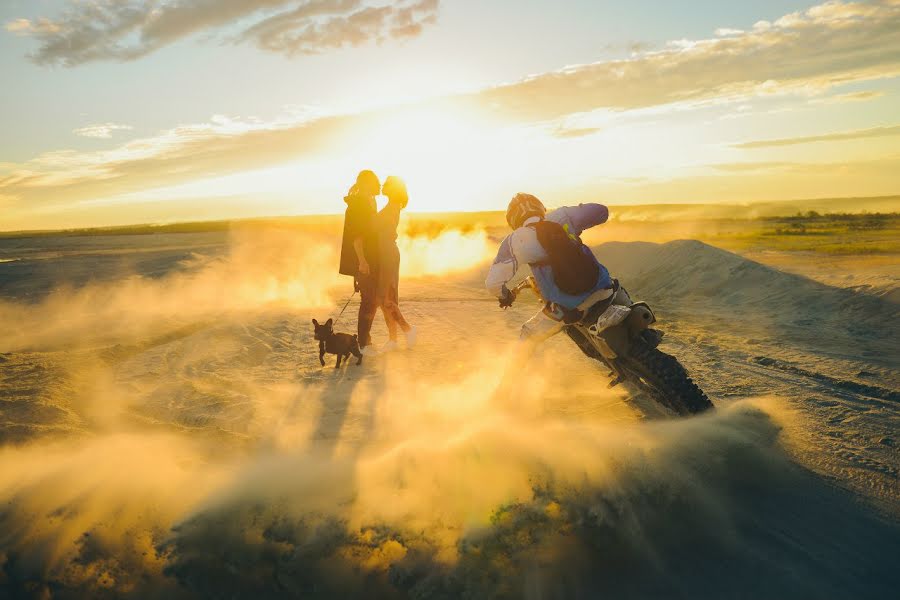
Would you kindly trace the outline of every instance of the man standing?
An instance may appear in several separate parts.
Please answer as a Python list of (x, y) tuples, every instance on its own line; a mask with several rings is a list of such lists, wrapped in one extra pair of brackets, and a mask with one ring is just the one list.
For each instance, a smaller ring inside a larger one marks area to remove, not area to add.
[(355, 183), (344, 200), (347, 205), (345, 216), (339, 273), (354, 277), (355, 289), (360, 292), (361, 301), (358, 317), (358, 339), (363, 355), (371, 356), (376, 353), (372, 345), (370, 332), (378, 306), (377, 295), (378, 267), (379, 269), (377, 234), (374, 221), (377, 213), (377, 204), (375, 198), (380, 192), (380, 180), (371, 170), (365, 170), (360, 172)]

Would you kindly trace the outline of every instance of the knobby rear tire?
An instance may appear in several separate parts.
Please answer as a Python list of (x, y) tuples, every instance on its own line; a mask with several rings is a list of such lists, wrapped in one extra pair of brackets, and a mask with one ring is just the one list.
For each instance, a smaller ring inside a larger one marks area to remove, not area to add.
[(706, 395), (688, 375), (685, 369), (676, 358), (663, 352), (656, 348), (651, 348), (643, 344), (635, 344), (632, 348), (629, 356), (618, 359), (619, 365), (640, 381), (641, 386), (653, 395), (655, 400), (680, 415), (699, 414), (714, 407)]

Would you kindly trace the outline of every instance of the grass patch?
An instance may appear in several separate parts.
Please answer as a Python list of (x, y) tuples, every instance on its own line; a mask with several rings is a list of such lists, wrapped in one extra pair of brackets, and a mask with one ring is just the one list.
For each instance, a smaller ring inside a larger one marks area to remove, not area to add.
[(740, 232), (713, 232), (704, 240), (729, 249), (747, 251), (758, 251), (771, 250), (776, 251), (817, 252), (825, 254), (864, 255), (900, 253), (900, 213), (860, 214), (821, 214), (812, 211), (788, 217), (762, 218), (753, 221)]

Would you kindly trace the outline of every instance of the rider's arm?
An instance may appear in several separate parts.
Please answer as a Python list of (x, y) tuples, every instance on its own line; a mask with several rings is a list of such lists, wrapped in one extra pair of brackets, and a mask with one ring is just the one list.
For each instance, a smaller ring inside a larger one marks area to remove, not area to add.
[(565, 215), (564, 221), (570, 223), (570, 232), (579, 235), (585, 230), (604, 223), (608, 220), (609, 214), (608, 208), (604, 205), (596, 203), (589, 203), (576, 206), (561, 208)]
[(518, 269), (518, 262), (512, 248), (512, 235), (505, 238), (501, 244), (496, 257), (490, 269), (485, 282), (486, 287), (490, 293), (499, 298), (503, 295), (503, 286), (514, 277)]

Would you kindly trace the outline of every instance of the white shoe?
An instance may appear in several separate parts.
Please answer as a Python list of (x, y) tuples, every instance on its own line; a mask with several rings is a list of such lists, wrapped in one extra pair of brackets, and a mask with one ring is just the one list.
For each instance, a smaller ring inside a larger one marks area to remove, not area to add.
[(374, 346), (370, 344), (370, 345), (363, 347), (360, 351), (363, 356), (368, 357), (373, 357), (378, 356), (379, 352)]
[(406, 332), (406, 342), (407, 348), (411, 348), (415, 347), (417, 338), (417, 326), (412, 326), (409, 331)]
[(386, 353), (391, 352), (397, 350), (399, 346), (395, 340), (390, 340), (381, 347), (380, 353)]

